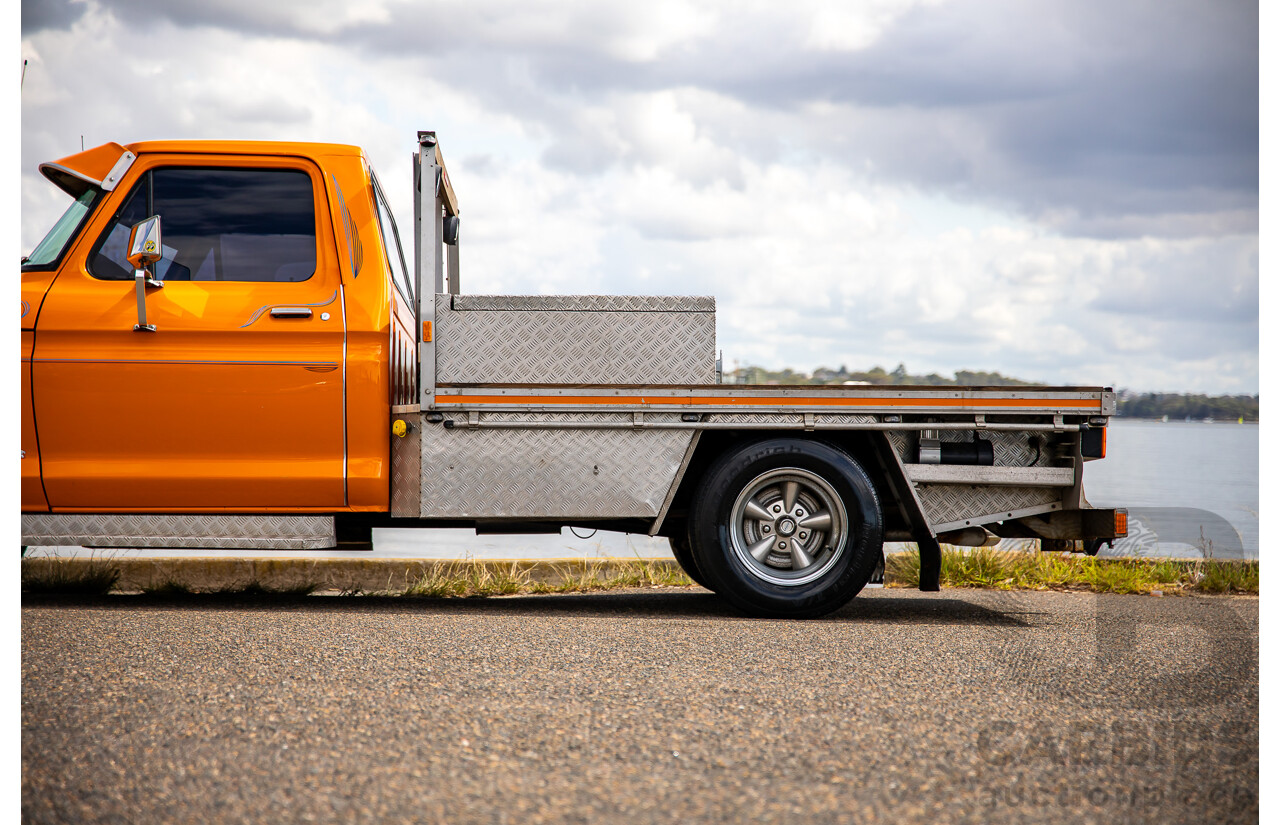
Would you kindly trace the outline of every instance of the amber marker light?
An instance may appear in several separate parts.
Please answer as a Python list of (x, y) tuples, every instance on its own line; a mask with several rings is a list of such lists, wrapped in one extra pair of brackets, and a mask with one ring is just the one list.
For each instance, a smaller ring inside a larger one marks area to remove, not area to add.
[(1116, 509), (1114, 512), (1114, 531), (1115, 537), (1124, 537), (1128, 535), (1127, 523), (1128, 519), (1127, 509)]

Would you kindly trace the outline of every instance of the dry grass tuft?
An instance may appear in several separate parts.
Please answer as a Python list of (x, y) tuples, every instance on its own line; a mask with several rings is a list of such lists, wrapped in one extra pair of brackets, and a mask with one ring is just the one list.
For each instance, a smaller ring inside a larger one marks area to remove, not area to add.
[[(943, 548), (940, 582), (943, 587), (1034, 590), (1086, 590), (1091, 592), (1145, 594), (1157, 590), (1164, 592), (1259, 593), (1258, 561), (1123, 559), (1071, 556), (1054, 553), (1003, 551), (990, 548)], [(919, 551), (888, 555), (886, 562), (886, 582), (889, 586), (916, 587), (919, 583)]]
[(21, 589), (24, 594), (95, 596), (108, 594), (120, 579), (122, 572), (119, 566), (115, 564), (111, 557), (78, 560), (73, 564), (68, 564), (58, 557), (23, 560), (21, 576)]
[(468, 562), (456, 562), (432, 567), (429, 571), (402, 591), (402, 595), (444, 598), (464, 598), (527, 594), (584, 592), (616, 589), (626, 587), (693, 586), (693, 582), (681, 571), (668, 564), (638, 559), (632, 561), (594, 560), (581, 563), (563, 563), (553, 566), (549, 575), (535, 581), (529, 568), (516, 562), (508, 566)]

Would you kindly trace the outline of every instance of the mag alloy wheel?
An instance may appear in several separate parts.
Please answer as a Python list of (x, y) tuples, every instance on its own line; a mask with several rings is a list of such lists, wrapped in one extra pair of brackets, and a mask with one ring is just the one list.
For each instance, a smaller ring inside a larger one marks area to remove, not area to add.
[(707, 586), (738, 609), (752, 615), (792, 618), (818, 617), (837, 609), (855, 596), (867, 582), (880, 558), (883, 539), (883, 515), (874, 482), (854, 457), (836, 445), (812, 439), (778, 437), (742, 442), (729, 448), (707, 468), (690, 503), (688, 532), (694, 563)]
[(814, 472), (795, 467), (783, 467), (763, 473), (748, 483), (736, 499), (730, 514), (730, 544), (748, 573), (768, 583), (781, 586), (800, 586), (820, 578), (837, 563), (847, 544), (848, 520), (843, 503), (831, 484)]

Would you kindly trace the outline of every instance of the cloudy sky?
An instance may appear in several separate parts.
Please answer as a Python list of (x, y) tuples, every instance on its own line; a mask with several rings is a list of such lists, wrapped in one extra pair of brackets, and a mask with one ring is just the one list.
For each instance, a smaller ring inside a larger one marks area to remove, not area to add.
[(169, 138), (300, 139), (358, 144), (368, 151), (402, 224), (411, 219), (410, 160), (416, 129), (436, 129), (462, 206), (464, 292), (710, 294), (718, 299), (718, 338), (728, 366), (892, 368), (901, 361), (913, 372), (989, 369), (1032, 380), (1172, 391), (1258, 391), (1258, 12), (1251, 1), (865, 0), (859, 3), (765, 2), (528, 3), (523, 0), (470, 0), (458, 3), (228, 0), (22, 0), (22, 55), (29, 63), (22, 90), (22, 246), (29, 251), (65, 206), (67, 198), (34, 171), (38, 164), (103, 142)]

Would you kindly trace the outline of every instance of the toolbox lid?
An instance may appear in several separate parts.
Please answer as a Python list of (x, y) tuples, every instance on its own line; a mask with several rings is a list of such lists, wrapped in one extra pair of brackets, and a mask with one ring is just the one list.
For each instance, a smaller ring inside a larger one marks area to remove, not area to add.
[(479, 310), (490, 311), (556, 311), (609, 312), (715, 312), (715, 300), (713, 296), (647, 296), (605, 295), (489, 295), (461, 294), (452, 296), (451, 309), (455, 311)]

